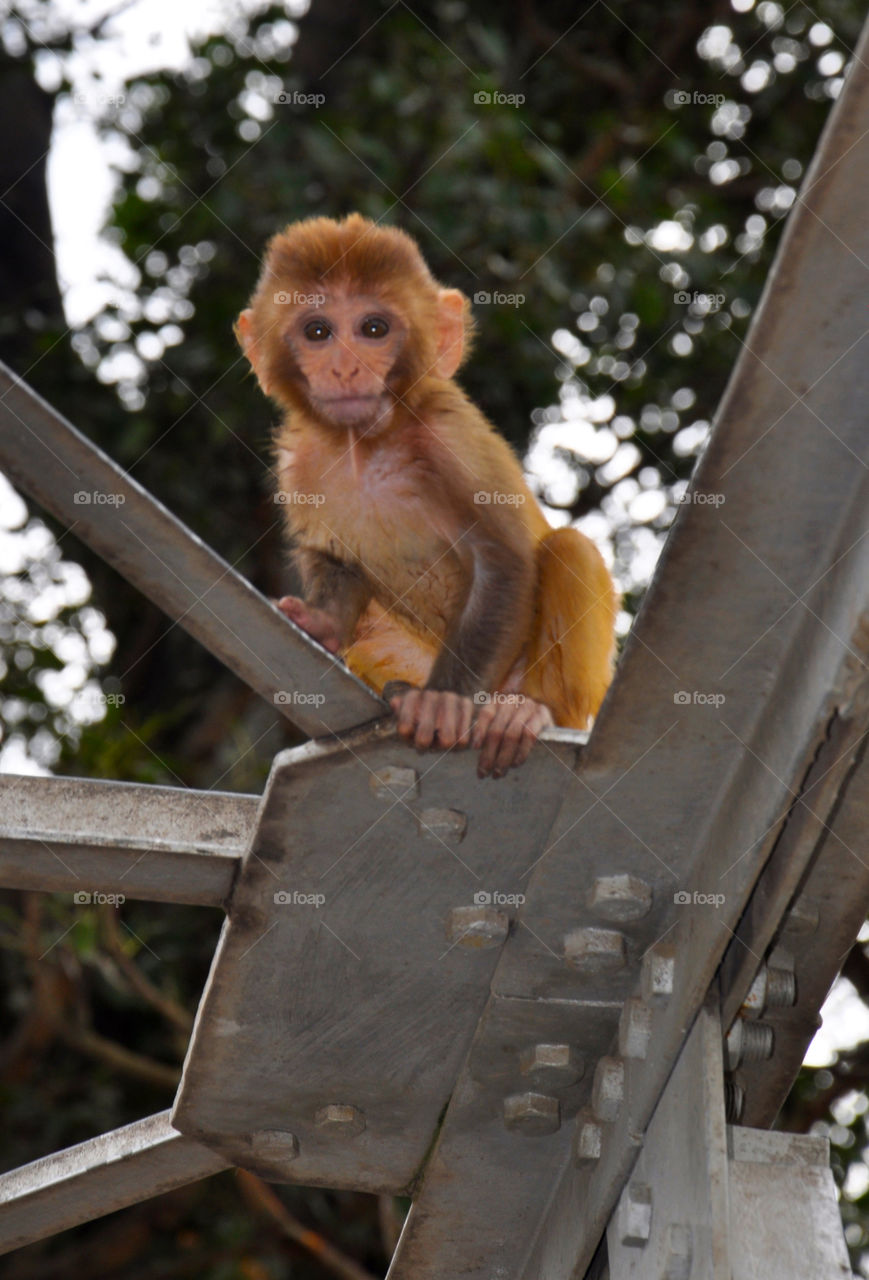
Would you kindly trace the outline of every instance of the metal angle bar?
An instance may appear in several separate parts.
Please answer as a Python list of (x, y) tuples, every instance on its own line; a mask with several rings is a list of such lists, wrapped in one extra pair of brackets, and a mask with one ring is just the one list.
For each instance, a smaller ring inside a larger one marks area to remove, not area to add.
[(171, 1128), (168, 1111), (164, 1111), (0, 1175), (0, 1252), (8, 1252), (122, 1208), (220, 1172), (228, 1166), (218, 1155)]
[(341, 664), (281, 614), (255, 588), (4, 365), (0, 364), (0, 466), (12, 482), (46, 509), (302, 731), (314, 737), (345, 730), (385, 714), (385, 704)]
[(183, 904), (221, 906), (228, 896), (243, 852), (253, 830), (260, 801), (258, 796), (80, 779), (2, 775), (0, 779), (0, 885), (9, 888), (88, 894), (122, 894), (126, 897)]
[[(522, 1180), (523, 1215), (499, 1191), (500, 1146), (481, 1128), (475, 1162), (475, 1194), (457, 1198), (452, 1191), (454, 1108), (464, 1108), (471, 1091), (496, 1115), (505, 1098), (464, 1066), (392, 1267), (397, 1277), (410, 1257), (414, 1280), (453, 1275), (564, 1279), (585, 1274), (676, 1059), (793, 801), (842, 703), (843, 670), (859, 638), (869, 576), (869, 489), (865, 467), (865, 408), (869, 395), (865, 303), (853, 286), (853, 259), (869, 260), (869, 227), (862, 212), (869, 195), (869, 90), (867, 28), (808, 175), (693, 485), (699, 500), (682, 507), (613, 685), (540, 859), (526, 868), (527, 900), (492, 979), (493, 1001), (535, 999), (557, 1019), (559, 1001), (612, 1002), (634, 997), (645, 1018), (642, 1070), (629, 1074), (621, 1101), (616, 1086), (625, 1055), (620, 1042), (602, 1062), (598, 1152), (562, 1163), (560, 1176)], [(564, 1141), (560, 1131), (528, 1140), (554, 1147)], [(467, 1240), (478, 1240), (471, 1266), (465, 1266)], [(536, 1238), (529, 1242), (529, 1222), (537, 1214)]]
[(798, 1001), (793, 1007), (768, 1009), (762, 1016), (774, 1029), (774, 1054), (769, 1061), (742, 1065), (737, 1076), (746, 1093), (743, 1123), (760, 1127), (772, 1124), (794, 1080), (819, 1023), (817, 1013), (854, 942), (869, 910), (869, 861), (866, 856), (866, 832), (869, 827), (869, 753), (863, 754), (821, 839), (817, 856), (801, 887), (786, 928), (772, 956), (775, 963), (793, 965)]
[(374, 1191), (406, 1191), (418, 1174), (488, 995), (490, 978), (522, 894), (517, 872), (535, 858), (572, 775), (583, 734), (546, 734), (521, 769), (490, 785), (479, 782), (472, 753), (459, 752), (420, 755), (382, 725), (330, 742), (311, 743), (275, 758), (258, 825), (229, 903), (228, 916), (198, 1014), (172, 1119), (177, 1128), (212, 1146), (225, 1158), (274, 1180)]

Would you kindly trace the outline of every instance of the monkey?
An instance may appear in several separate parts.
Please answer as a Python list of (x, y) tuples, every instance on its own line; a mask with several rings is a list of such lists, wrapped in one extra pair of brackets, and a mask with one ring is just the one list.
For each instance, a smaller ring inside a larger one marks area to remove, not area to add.
[(275, 437), (276, 474), (304, 596), (278, 600), (280, 610), (388, 700), (400, 735), (420, 750), (469, 746), (478, 751), (478, 775), (499, 777), (526, 760), (541, 730), (553, 724), (585, 729), (599, 708), (612, 674), (617, 596), (601, 554), (576, 528), (551, 528), (527, 484), (514, 452), (454, 380), (470, 345), (474, 327), (468, 299), (458, 289), (442, 287), (433, 277), (416, 242), (403, 231), (351, 213), (341, 221), (319, 216), (290, 225), (270, 240), (256, 290), (235, 324), (235, 333), (263, 391), (284, 413)]

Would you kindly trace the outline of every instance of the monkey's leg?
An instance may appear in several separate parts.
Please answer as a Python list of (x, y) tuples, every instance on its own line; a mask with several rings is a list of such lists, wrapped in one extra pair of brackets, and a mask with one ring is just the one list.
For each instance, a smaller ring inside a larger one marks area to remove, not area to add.
[(539, 574), (534, 623), (526, 654), (525, 674), (521, 682), (521, 692), (549, 706), (557, 725), (585, 730), (597, 712), (611, 679), (615, 648), (613, 627), (619, 601), (603, 559), (594, 544), (576, 529), (561, 528), (545, 536), (538, 549)]
[(396, 680), (405, 681), (420, 688), (425, 685), (438, 650), (438, 646), (411, 632), (400, 620), (373, 601), (367, 608), (357, 627), (353, 642), (343, 656), (346, 666), (380, 693), (387, 682)]

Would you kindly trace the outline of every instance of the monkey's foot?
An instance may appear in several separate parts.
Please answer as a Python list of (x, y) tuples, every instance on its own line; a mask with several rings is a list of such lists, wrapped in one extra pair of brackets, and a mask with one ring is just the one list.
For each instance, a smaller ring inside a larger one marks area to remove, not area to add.
[(340, 641), (336, 625), (332, 617), (323, 610), (311, 607), (298, 597), (286, 596), (276, 602), (277, 608), (293, 622), (332, 653), (337, 653), (340, 647)]

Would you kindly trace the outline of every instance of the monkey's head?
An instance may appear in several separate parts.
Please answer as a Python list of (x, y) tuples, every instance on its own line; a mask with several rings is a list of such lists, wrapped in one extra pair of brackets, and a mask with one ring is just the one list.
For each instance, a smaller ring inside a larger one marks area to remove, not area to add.
[(353, 214), (341, 221), (318, 217), (290, 225), (269, 243), (262, 273), (249, 307), (239, 315), (235, 331), (265, 393), (287, 408), (301, 408), (332, 429), (360, 428), (367, 434), (388, 429), (399, 401), (412, 409), (428, 379), (450, 379), (461, 364), (470, 327), (469, 301), (458, 290), (441, 288), (430, 273), (415, 242), (403, 232)]

